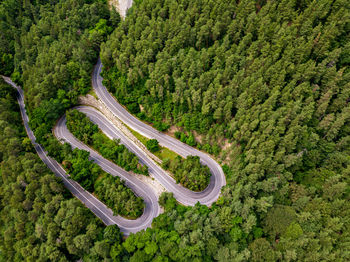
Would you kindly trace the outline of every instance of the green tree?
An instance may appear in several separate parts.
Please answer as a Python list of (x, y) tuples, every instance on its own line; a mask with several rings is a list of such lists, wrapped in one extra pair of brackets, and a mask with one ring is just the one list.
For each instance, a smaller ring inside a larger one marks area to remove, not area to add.
[(151, 140), (147, 140), (146, 145), (147, 149), (154, 153), (155, 152), (159, 151), (160, 150), (159, 143), (156, 139), (149, 139)]

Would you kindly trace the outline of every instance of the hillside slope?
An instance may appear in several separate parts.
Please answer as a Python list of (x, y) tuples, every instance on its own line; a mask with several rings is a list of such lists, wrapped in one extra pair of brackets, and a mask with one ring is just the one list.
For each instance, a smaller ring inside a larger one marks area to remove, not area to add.
[(199, 148), (214, 154), (225, 163), (228, 185), (217, 205), (226, 211), (229, 217), (240, 216), (242, 220), (240, 230), (233, 223), (227, 230), (230, 234), (229, 242), (237, 243), (237, 250), (242, 251), (248, 244), (253, 260), (265, 259), (306, 260), (313, 258), (322, 259), (343, 259), (348, 256), (339, 250), (346, 246), (348, 233), (349, 198), (350, 130), (350, 52), (350, 6), (348, 1), (219, 1), (153, 1), (145, 0), (132, 7), (128, 16), (111, 35), (108, 41), (102, 45), (101, 59), (105, 69), (104, 73), (105, 85), (130, 112), (162, 131), (172, 126), (189, 136), (194, 134)]

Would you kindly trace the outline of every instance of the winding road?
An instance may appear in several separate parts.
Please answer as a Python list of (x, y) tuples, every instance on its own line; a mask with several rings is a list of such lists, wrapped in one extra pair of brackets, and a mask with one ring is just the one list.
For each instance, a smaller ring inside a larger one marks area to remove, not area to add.
[[(90, 151), (90, 158), (97, 163), (107, 172), (113, 175), (117, 175), (126, 180), (125, 184), (131, 188), (135, 193), (144, 199), (145, 207), (143, 214), (137, 220), (129, 220), (119, 216), (114, 216), (112, 210), (83, 188), (76, 181), (69, 179), (69, 176), (59, 163), (50, 157), (40, 144), (36, 143), (36, 139), (32, 131), (29, 126), (29, 119), (25, 108), (23, 90), (7, 77), (2, 77), (5, 81), (16, 89), (18, 93), (17, 98), (21, 114), (26, 131), (37, 153), (42, 160), (57, 177), (61, 178), (67, 189), (83, 203), (88, 208), (107, 225), (117, 224), (122, 232), (127, 235), (134, 233), (151, 226), (152, 221), (154, 217), (158, 216), (159, 212), (159, 208), (157, 196), (151, 188), (132, 176), (124, 170), (112, 163), (104, 159), (101, 161), (102, 157), (83, 144), (67, 132), (69, 138), (76, 147)], [(54, 130), (59, 134), (65, 130), (65, 118), (62, 116)]]
[[(186, 205), (194, 205), (198, 202), (205, 205), (210, 205), (218, 199), (221, 189), (226, 183), (224, 174), (220, 165), (207, 154), (191, 147), (177, 140), (158, 131), (137, 119), (119, 104), (114, 97), (110, 94), (102, 83), (102, 77), (100, 76), (102, 65), (99, 60), (93, 71), (92, 83), (95, 91), (98, 97), (114, 115), (131, 128), (148, 138), (153, 138), (158, 140), (161, 145), (167, 147), (182, 156), (195, 155), (200, 157), (201, 163), (208, 166), (212, 174), (209, 185), (204, 191), (196, 192), (187, 189), (176, 183), (174, 179), (170, 176), (158, 165), (140, 148), (135, 143), (129, 139), (110, 121), (100, 111), (88, 106), (79, 106), (75, 108), (86, 114), (106, 135), (112, 139), (118, 139), (131, 151), (137, 155), (141, 162), (149, 167), (149, 171), (158, 182), (163, 185), (166, 190), (173, 193), (175, 198), (180, 202)], [(114, 176), (118, 176), (125, 181), (126, 186), (130, 187), (136, 195), (142, 197), (145, 203), (145, 208), (143, 214), (137, 219), (133, 220), (129, 220), (119, 216), (114, 216), (112, 211), (104, 204), (74, 181), (68, 178), (69, 176), (58, 162), (49, 157), (43, 148), (35, 142), (35, 137), (28, 124), (28, 117), (26, 113), (24, 101), (23, 90), (15, 84), (8, 77), (3, 77), (6, 82), (18, 90), (18, 101), (22, 117), (27, 133), (33, 144), (39, 156), (42, 160), (55, 174), (63, 180), (65, 186), (98, 217), (107, 225), (117, 224), (126, 235), (137, 232), (151, 226), (152, 221), (160, 212), (157, 195), (153, 189), (148, 185), (110, 161), (104, 158), (95, 151), (74, 137), (67, 128), (65, 115), (61, 117), (54, 128), (55, 135), (61, 142), (65, 141), (72, 145), (72, 147), (82, 149), (90, 152), (90, 159), (96, 163), (105, 171)]]
[[(170, 149), (184, 157), (191, 155), (199, 156), (201, 163), (208, 166), (212, 174), (209, 185), (204, 191), (198, 192), (191, 191), (175, 183), (174, 179), (172, 178), (156, 164), (152, 161), (146, 162), (156, 179), (163, 185), (165, 189), (173, 193), (175, 198), (180, 202), (186, 205), (193, 205), (199, 202), (205, 205), (210, 205), (218, 199), (222, 188), (226, 183), (225, 176), (220, 165), (207, 154), (189, 146), (172, 137), (158, 131), (146, 124), (136, 118), (131, 114), (121, 105), (117, 101), (107, 90), (105, 86), (102, 83), (101, 71), (102, 67), (101, 61), (99, 60), (94, 69), (92, 77), (92, 82), (95, 93), (98, 97), (114, 115), (131, 128), (149, 139), (157, 139), (161, 145)], [(138, 152), (134, 151), (143, 161), (147, 161)]]

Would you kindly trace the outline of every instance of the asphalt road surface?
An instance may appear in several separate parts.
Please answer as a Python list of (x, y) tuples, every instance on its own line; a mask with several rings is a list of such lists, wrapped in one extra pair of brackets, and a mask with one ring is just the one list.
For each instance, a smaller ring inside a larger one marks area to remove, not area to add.
[(63, 142), (64, 141), (70, 144), (74, 148), (78, 148), (90, 152), (89, 158), (100, 166), (106, 172), (114, 176), (118, 176), (125, 181), (126, 186), (132, 189), (135, 194), (143, 199), (145, 204), (145, 208), (142, 216), (135, 220), (131, 220), (125, 219), (119, 216), (115, 219), (117, 225), (120, 227), (126, 229), (123, 231), (137, 232), (150, 226), (154, 217), (158, 216), (159, 212), (159, 207), (157, 195), (152, 188), (112, 162), (102, 157), (102, 156), (79, 140), (67, 129), (65, 116), (62, 116), (54, 128), (54, 133), (57, 138)]
[[(222, 188), (226, 183), (225, 176), (220, 165), (207, 154), (189, 146), (172, 137), (158, 131), (146, 124), (136, 118), (131, 114), (121, 105), (117, 101), (108, 91), (102, 83), (102, 78), (100, 75), (102, 67), (101, 61), (99, 60), (94, 69), (92, 79), (93, 88), (98, 97), (109, 109), (113, 114), (132, 129), (146, 137), (152, 139), (157, 139), (161, 145), (170, 149), (184, 157), (191, 155), (199, 156), (201, 163), (208, 166), (212, 174), (209, 185), (204, 191), (198, 192), (191, 191), (175, 183), (175, 181), (162, 170), (152, 161), (154, 164), (148, 163), (156, 178), (168, 191), (173, 192), (175, 198), (180, 202), (187, 205), (193, 205), (197, 202), (200, 202), (201, 204), (210, 205), (218, 199)], [(141, 158), (139, 154), (134, 151), (137, 155)], [(144, 161), (147, 161), (143, 158)]]
[[(84, 113), (108, 136), (113, 139), (119, 139), (127, 148), (138, 156), (141, 162), (149, 167), (149, 171), (169, 192), (173, 192), (175, 198), (180, 202), (186, 205), (194, 205), (198, 202), (206, 205), (210, 205), (218, 199), (221, 189), (226, 183), (224, 174), (220, 165), (207, 154), (191, 147), (177, 140), (158, 131), (137, 119), (121, 106), (102, 84), (102, 78), (100, 74), (102, 66), (100, 60), (94, 68), (92, 81), (94, 90), (101, 101), (109, 108), (112, 113), (131, 128), (146, 137), (157, 139), (161, 145), (166, 147), (185, 157), (189, 155), (195, 155), (200, 157), (201, 163), (208, 166), (212, 175), (208, 187), (204, 190), (200, 192), (195, 192), (187, 189), (176, 183), (174, 179), (170, 176), (151, 159), (135, 144), (130, 140), (101, 113), (92, 107), (82, 106), (77, 107), (78, 110)], [(151, 187), (138, 179), (110, 161), (105, 159), (99, 154), (77, 139), (67, 130), (65, 115), (60, 119), (54, 129), (55, 136), (62, 141), (68, 142), (74, 148), (82, 149), (90, 152), (90, 159), (98, 164), (104, 170), (114, 176), (118, 176), (125, 181), (125, 184), (133, 190), (136, 195), (142, 197), (145, 203), (145, 208), (142, 216), (135, 220), (129, 220), (119, 216), (114, 216), (112, 211), (91, 194), (84, 189), (76, 182), (70, 179), (66, 172), (56, 161), (49, 157), (43, 148), (35, 142), (35, 137), (28, 124), (28, 117), (25, 110), (24, 98), (22, 89), (14, 84), (9, 78), (4, 77), (5, 81), (18, 90), (18, 101), (20, 108), (22, 117), (27, 133), (33, 144), (39, 156), (42, 160), (56, 175), (62, 179), (66, 187), (94, 213), (98, 217), (107, 225), (117, 224), (125, 234), (136, 232), (151, 226), (153, 218), (159, 215), (160, 210), (157, 196)]]
[[(135, 178), (119, 167), (104, 159), (94, 152), (90, 153), (92, 159), (96, 162), (107, 172), (113, 175), (117, 175), (126, 180), (126, 185), (133, 189), (135, 193), (143, 198), (146, 205), (143, 215), (135, 220), (129, 220), (119, 216), (114, 216), (112, 210), (105, 206), (104, 204), (83, 188), (76, 182), (70, 179), (65, 171), (58, 162), (48, 156), (47, 153), (42, 146), (35, 142), (36, 139), (28, 124), (29, 120), (25, 108), (23, 90), (9, 79), (8, 77), (3, 77), (6, 82), (15, 88), (18, 92), (17, 98), (21, 114), (26, 131), (34, 146), (37, 153), (42, 160), (52, 171), (56, 176), (62, 179), (64, 184), (71, 192), (75, 196), (88, 208), (107, 225), (117, 224), (122, 232), (123, 232), (127, 235), (133, 232), (137, 232), (151, 226), (152, 221), (159, 213), (159, 209), (158, 200), (153, 190), (143, 183)], [(65, 138), (72, 139), (73, 145), (76, 145), (86, 150), (91, 151), (89, 148), (77, 140), (68, 132)], [(58, 127), (62, 126), (65, 127), (65, 119), (64, 117), (59, 120)], [(59, 134), (66, 132), (64, 128), (59, 128)]]

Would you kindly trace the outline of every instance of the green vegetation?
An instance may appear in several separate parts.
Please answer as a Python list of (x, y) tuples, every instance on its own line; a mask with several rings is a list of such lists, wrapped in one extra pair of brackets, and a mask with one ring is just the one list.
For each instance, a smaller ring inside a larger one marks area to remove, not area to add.
[[(100, 43), (104, 41), (111, 30), (117, 25), (120, 20), (119, 16), (114, 9), (110, 10), (105, 1), (60, 0), (49, 3), (24, 3), (13, 0), (5, 0), (1, 4), (0, 10), (7, 10), (0, 14), (2, 27), (11, 28), (10, 32), (6, 36), (8, 42), (15, 47), (7, 50), (13, 55), (14, 73), (14, 79), (18, 80), (25, 90), (26, 105), (30, 119), (30, 125), (39, 143), (47, 149), (51, 148), (56, 139), (52, 136), (51, 130), (56, 121), (68, 108), (77, 103), (78, 96), (87, 93), (91, 87), (91, 71), (98, 57)], [(50, 155), (54, 156), (58, 153), (49, 151)]]
[[(171, 150), (165, 147), (159, 146), (157, 139), (149, 139), (143, 136), (130, 128), (128, 128), (140, 142), (144, 144), (147, 148), (149, 150), (162, 161), (162, 167), (167, 170), (169, 170), (175, 179), (177, 183), (180, 183), (187, 188), (194, 191), (201, 191), (205, 189), (208, 185), (210, 181), (211, 174), (209, 168), (206, 166), (201, 165), (199, 157), (189, 156), (185, 159), (180, 156)], [(159, 150), (153, 151), (151, 150), (156, 144), (159, 148)]]
[[(121, 215), (128, 218), (135, 219), (143, 214), (144, 205), (143, 201), (140, 197), (136, 197), (132, 191), (121, 181), (119, 177), (115, 177), (105, 172), (96, 164), (89, 160), (89, 152), (77, 149), (71, 150), (69, 145), (65, 144), (61, 150), (62, 154), (61, 158), (64, 166), (69, 173), (71, 178), (77, 181), (82, 186), (89, 191), (95, 194), (97, 198), (103, 202), (112, 209), (115, 215)], [(99, 131), (98, 126), (92, 123), (86, 115), (75, 109), (66, 112), (67, 124), (68, 129), (78, 138), (98, 151), (105, 157), (110, 159), (127, 170), (132, 170), (139, 173), (149, 174), (147, 167), (142, 169), (138, 168), (138, 158), (132, 153), (128, 151), (126, 147), (117, 141), (113, 141)]]
[(196, 146), (196, 143), (193, 133), (189, 133), (191, 134), (188, 136), (183, 132), (181, 132), (177, 131), (176, 133), (175, 131), (175, 137), (181, 141), (182, 142), (187, 144), (191, 146)]
[(90, 89), (90, 90), (87, 94), (87, 95), (91, 95), (92, 96), (97, 100), (98, 100), (98, 98), (95, 92), (94, 93), (94, 89)]
[[(9, 53), (15, 52), (13, 77), (23, 84), (26, 101), (26, 107), (30, 117), (30, 124), (39, 143), (43, 145), (49, 154), (64, 165), (73, 179), (77, 181), (90, 192), (94, 192), (96, 180), (100, 177), (105, 178), (112, 175), (107, 174), (96, 164), (88, 160), (89, 153), (79, 150), (73, 150), (67, 145), (62, 146), (53, 136), (51, 130), (56, 121), (68, 108), (76, 103), (78, 95), (87, 93), (90, 88), (90, 73), (97, 58), (100, 44), (106, 37), (108, 33), (120, 20), (115, 10), (109, 10), (107, 4), (102, 1), (93, 1), (86, 3), (82, 1), (68, 0), (53, 4), (36, 4), (26, 3), (22, 4), (9, 0), (1, 3), (0, 10), (6, 9), (6, 13), (1, 13), (1, 25), (13, 27), (13, 31), (5, 36), (12, 38), (11, 42), (16, 48), (8, 48)], [(136, 197), (131, 190), (124, 185), (119, 179), (114, 179), (115, 191), (114, 195), (123, 194), (127, 201), (123, 203), (119, 203), (120, 198), (110, 199), (109, 207), (119, 214), (131, 217), (136, 217), (142, 214), (143, 208), (142, 200)], [(130, 200), (138, 208), (129, 213), (123, 206)], [(16, 28), (16, 22), (24, 20), (22, 27)], [(17, 13), (19, 19), (14, 19)], [(103, 198), (101, 194), (98, 198)]]
[(194, 191), (202, 191), (208, 186), (210, 179), (211, 174), (209, 168), (206, 166), (201, 165), (199, 156), (189, 156), (185, 159), (179, 156), (177, 158), (171, 161), (169, 159), (165, 159), (162, 164), (162, 167), (169, 170), (173, 175), (177, 183), (180, 183), (187, 188)]
[[(218, 154), (218, 158), (226, 164), (227, 186), (217, 204), (217, 213), (225, 212), (229, 218), (241, 217), (241, 222), (234, 225), (231, 219), (227, 228), (212, 239), (204, 226), (190, 230), (182, 219), (176, 220), (166, 230), (176, 230), (184, 240), (178, 244), (170, 244), (172, 252), (165, 255), (173, 260), (204, 260), (208, 257), (222, 261), (237, 260), (263, 261), (268, 260), (298, 261), (313, 260), (350, 260), (346, 251), (349, 223), (349, 184), (348, 173), (350, 160), (349, 65), (350, 9), (349, 2), (344, 0), (300, 1), (293, 0), (285, 1), (157, 1), (143, 0), (131, 9), (129, 15), (117, 28), (102, 47), (101, 58), (104, 65), (104, 83), (120, 102), (140, 118), (153, 123), (158, 122), (180, 126), (184, 135), (178, 134), (180, 140), (194, 144), (190, 138), (194, 131), (201, 136), (202, 149)], [(136, 257), (141, 253), (150, 259), (166, 251), (160, 242), (157, 251), (153, 254), (146, 248), (127, 249)], [(216, 223), (214, 217), (219, 215), (211, 210), (211, 227)], [(219, 152), (218, 147), (223, 147), (224, 140), (228, 140), (228, 146)], [(145, 233), (150, 239), (158, 233)], [(190, 211), (198, 214), (201, 218), (206, 216), (197, 211)], [(172, 247), (182, 247), (174, 252)], [(216, 246), (211, 254), (211, 246)]]
[[(77, 149), (71, 150), (71, 146), (66, 143), (61, 147), (61, 154), (62, 164), (70, 175), (70, 178), (78, 182), (83, 187), (90, 192), (95, 194), (98, 199), (105, 203), (108, 207), (112, 209), (115, 215), (119, 215), (133, 219), (135, 219), (143, 214), (144, 204), (142, 198), (136, 197), (130, 188), (126, 187), (123, 181), (121, 181), (119, 177), (114, 177), (104, 171), (95, 163), (89, 160), (89, 152)], [(133, 210), (129, 207), (135, 208)]]
[(146, 144), (149, 139), (140, 134), (134, 130), (130, 128), (127, 126), (126, 126), (131, 133), (143, 144), (146, 146)]
[(160, 151), (160, 149), (159, 142), (155, 139), (149, 139), (148, 141), (147, 139), (146, 145), (147, 149), (153, 153)]
[[(80, 150), (71, 150), (68, 145), (62, 146), (53, 136), (51, 130), (57, 119), (70, 107), (76, 103), (79, 95), (87, 93), (91, 87), (90, 82), (90, 74), (98, 55), (100, 43), (105, 39), (107, 35), (120, 20), (115, 10), (109, 10), (107, 4), (102, 1), (84, 1), (70, 0), (44, 4), (18, 3), (9, 0), (2, 2), (0, 10), (6, 9), (7, 17), (3, 12), (1, 17), (2, 25), (16, 27), (16, 20), (12, 15), (24, 13), (18, 20), (25, 20), (22, 25), (5, 37), (11, 37), (16, 48), (8, 50), (14, 53), (14, 73), (18, 72), (25, 91), (26, 105), (30, 118), (30, 125), (33, 130), (38, 142), (43, 145), (50, 155), (55, 158), (65, 166), (72, 178), (77, 181), (86, 189), (93, 193), (95, 189), (95, 183), (99, 177), (106, 179), (113, 180), (114, 190), (113, 196), (107, 204), (117, 214), (135, 218), (141, 214), (143, 210), (142, 200), (134, 195), (132, 191), (123, 184), (118, 178), (112, 179), (96, 164), (88, 160), (88, 153)], [(136, 209), (130, 212), (125, 209), (127, 201), (132, 202)], [(124, 194), (125, 202), (119, 202), (121, 198), (115, 195)], [(102, 200), (105, 196), (101, 194), (96, 196)]]
[(218, 156), (221, 151), (221, 149), (218, 145), (217, 143), (213, 143), (213, 145), (212, 145), (209, 143), (201, 144), (196, 141), (195, 137), (193, 133), (194, 132), (186, 132), (178, 131), (173, 135), (182, 142), (194, 147), (196, 147), (200, 150), (202, 150), (208, 152), (209, 154), (213, 154), (216, 156)]
[(82, 258), (86, 260), (99, 260), (103, 258), (102, 245), (111, 250), (117, 250), (121, 248), (121, 236), (118, 227), (114, 226), (104, 227), (100, 221), (94, 215), (66, 190), (61, 180), (57, 179), (39, 158), (26, 135), (15, 98), (15, 92), (13, 88), (5, 83), (0, 79), (0, 141), (0, 261), (76, 261)]
[(172, 161), (176, 159), (177, 157), (181, 157), (178, 154), (171, 150), (166, 147), (164, 147), (160, 146), (160, 150), (154, 153), (154, 155), (155, 155), (163, 161), (168, 160)]
[(75, 149), (72, 151), (69, 144), (65, 144), (63, 148), (64, 155), (62, 163), (64, 167), (68, 172), (70, 174), (70, 178), (78, 182), (82, 187), (91, 192), (95, 191), (94, 190), (94, 185), (96, 180), (99, 176), (103, 174), (103, 170), (98, 166), (89, 160), (89, 152), (83, 150)]
[(146, 165), (142, 166), (139, 164), (139, 160), (137, 156), (131, 152), (122, 144), (120, 144), (120, 140), (111, 140), (104, 134), (100, 131), (97, 125), (93, 124), (87, 116), (83, 113), (75, 109), (66, 111), (67, 126), (74, 136), (86, 144), (89, 145), (97, 151), (104, 157), (112, 161), (123, 168), (128, 171), (132, 170), (133, 172), (141, 174), (148, 175), (148, 168)]
[[(157, 151), (152, 153), (156, 156), (161, 160), (163, 161), (168, 160), (173, 160), (179, 156), (178, 154), (177, 154), (173, 151), (165, 147), (159, 146), (160, 149)], [(147, 142), (149, 139), (143, 136), (134, 130), (128, 127), (127, 127), (134, 136), (143, 144), (147, 147)]]
[(122, 183), (119, 177), (114, 177), (110, 175), (106, 174), (97, 180), (95, 184), (95, 192), (94, 192), (99, 199), (113, 210), (114, 214), (119, 214), (127, 218), (131, 219), (135, 219), (142, 215), (144, 207), (144, 203), (141, 197), (136, 197), (129, 188), (125, 187), (124, 183)]
[[(53, 124), (76, 100), (77, 96), (89, 91), (91, 66), (96, 62), (101, 42), (105, 84), (130, 111), (162, 130), (177, 124), (185, 135), (200, 134), (202, 145), (218, 153), (218, 158), (226, 164), (227, 184), (217, 202), (210, 208), (199, 205), (188, 207), (178, 205), (169, 193), (159, 198), (166, 211), (153, 221), (152, 228), (130, 236), (121, 245), (117, 227), (103, 229), (93, 216), (58, 183), (46, 179), (47, 171), (35, 155), (30, 152), (30, 145), (24, 136), (20, 123), (12, 119), (15, 109), (3, 110), (9, 99), (0, 101), (0, 149), (1, 153), (0, 208), (0, 261), (42, 260), (144, 261), (349, 261), (350, 209), (349, 193), (350, 135), (349, 85), (350, 75), (350, 5), (348, 0), (227, 1), (199, 0), (136, 1), (127, 18), (118, 25), (118, 20), (103, 1), (56, 0), (51, 3), (5, 0), (0, 3), (0, 71), (23, 83), (32, 125), (39, 141), (51, 155), (62, 161), (62, 146), (50, 135)], [(105, 44), (109, 27), (115, 28)], [(220, 151), (225, 138), (229, 145)]]

